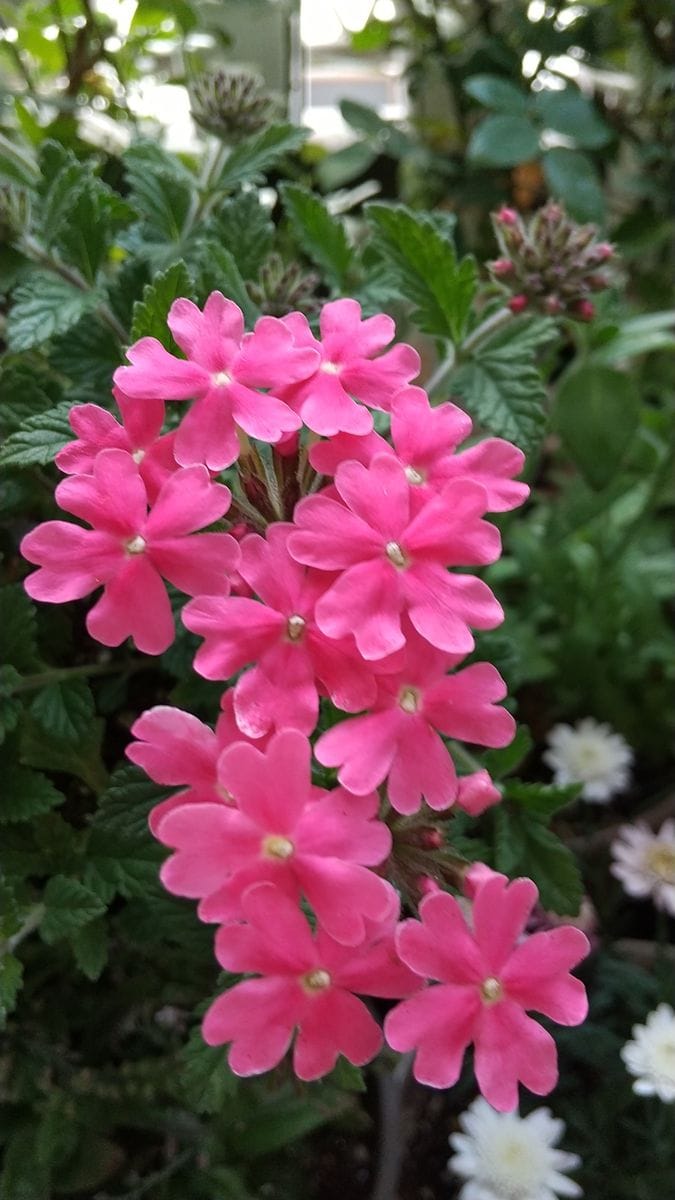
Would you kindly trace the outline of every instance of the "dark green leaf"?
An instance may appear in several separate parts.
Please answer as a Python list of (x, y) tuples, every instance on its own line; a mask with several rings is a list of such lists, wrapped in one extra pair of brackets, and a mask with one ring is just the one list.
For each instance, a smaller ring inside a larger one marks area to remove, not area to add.
[(563, 200), (571, 215), (581, 221), (603, 221), (605, 205), (601, 183), (592, 161), (584, 153), (561, 147), (556, 147), (546, 151), (543, 157), (543, 168), (549, 190), (557, 198)]
[(64, 797), (45, 776), (34, 771), (12, 764), (3, 767), (2, 776), (2, 796), (0, 800), (0, 824), (23, 821), (46, 812), (63, 802)]
[(640, 401), (637, 387), (629, 375), (600, 365), (586, 365), (566, 375), (556, 397), (555, 423), (566, 449), (590, 485), (601, 490), (614, 478), (633, 442), (638, 425)]
[(198, 254), (200, 266), (200, 287), (206, 293), (219, 289), (229, 299), (233, 301), (240, 307), (249, 326), (255, 323), (260, 313), (250, 296), (233, 255), (217, 241), (209, 241), (200, 243)]
[(36, 720), (50, 736), (68, 742), (75, 741), (85, 736), (95, 715), (94, 702), (90, 687), (85, 680), (75, 679), (49, 685), (41, 690), (35, 698), (31, 706), (31, 713)]
[(133, 145), (125, 152), (123, 159), (130, 191), (130, 200), (143, 220), (145, 232), (149, 241), (162, 244), (180, 241), (194, 191), (195, 181), (188, 171), (182, 167), (179, 160), (161, 149), (156, 143), (140, 142)]
[(66, 402), (47, 411), (28, 418), (19, 430), (12, 434), (0, 449), (0, 465), (20, 468), (51, 463), (59, 450), (74, 437), (68, 419), (71, 405)]
[(125, 764), (114, 771), (106, 788), (99, 799), (98, 806), (93, 818), (94, 827), (113, 835), (118, 835), (145, 845), (149, 843), (148, 816), (151, 809), (171, 793), (171, 789), (163, 788), (153, 782), (136, 766)]
[(402, 157), (415, 149), (415, 142), (395, 125), (379, 116), (375, 110), (352, 100), (341, 100), (340, 109), (343, 119), (353, 128), (366, 135), (381, 153), (388, 154), (396, 158)]
[(243, 183), (254, 181), (275, 165), (285, 154), (298, 149), (308, 137), (309, 130), (290, 124), (271, 125), (259, 133), (241, 142), (233, 148), (214, 186), (218, 190), (233, 190)]
[(88, 314), (64, 335), (53, 338), (49, 350), (49, 362), (59, 372), (88, 391), (99, 401), (104, 398), (111, 388), (113, 371), (120, 364), (121, 354), (119, 342), (110, 328), (102, 324), (94, 314)]
[(521, 808), (530, 817), (548, 824), (553, 815), (576, 800), (580, 793), (582, 785), (578, 784), (559, 786), (533, 782), (529, 783), (518, 779), (505, 781), (504, 796)]
[(34, 670), (39, 662), (36, 643), (36, 620), (35, 607), (20, 584), (6, 584), (0, 588), (0, 627), (3, 637), (3, 658), (19, 672)]
[(401, 205), (369, 204), (366, 213), (374, 228), (373, 245), (381, 256), (383, 273), (395, 289), (415, 306), (413, 316), (422, 331), (458, 341), (463, 335), (476, 288), (476, 267), (473, 258), (466, 257), (458, 261), (452, 241), (440, 231), (430, 216), (414, 212)]
[(512, 742), (504, 749), (487, 751), (481, 758), (482, 764), (495, 780), (499, 780), (510, 774), (522, 763), (533, 747), (533, 740), (529, 730), (525, 725), (520, 725)]
[(77, 965), (89, 980), (95, 981), (99, 978), (108, 961), (108, 942), (106, 926), (104, 920), (98, 919), (91, 921), (78, 930), (72, 935), (71, 942)]
[(10, 665), (0, 666), (0, 745), (4, 741), (5, 737), (15, 729), (21, 716), (22, 708), (21, 700), (12, 694), (21, 677), (16, 669)]
[(50, 735), (27, 714), (22, 724), (21, 737), (21, 761), (30, 766), (55, 771), (60, 771), (80, 777), (94, 793), (101, 791), (108, 780), (101, 757), (100, 748), (104, 724), (99, 718), (91, 721), (87, 730), (76, 742), (68, 743)]
[(83, 315), (94, 307), (97, 299), (94, 293), (81, 290), (57, 275), (36, 271), (13, 291), (13, 302), (7, 320), (7, 337), (10, 348), (15, 351), (25, 350), (42, 344), (55, 334), (64, 333), (77, 323)]
[(20, 961), (11, 953), (1, 953), (0, 958), (0, 1029), (4, 1024), (7, 1016), (13, 1009), (22, 984), (23, 967)]
[(312, 261), (322, 269), (330, 282), (339, 290), (344, 289), (351, 259), (351, 252), (343, 225), (337, 218), (331, 215), (325, 203), (315, 194), (302, 187), (287, 183), (281, 185), (280, 189), (285, 210), (300, 245)]
[(46, 911), (39, 928), (43, 940), (49, 944), (68, 936), (98, 917), (105, 911), (105, 906), (94, 892), (76, 880), (62, 875), (57, 875), (50, 879), (43, 895)]
[(542, 89), (536, 96), (536, 109), (545, 126), (572, 138), (579, 147), (592, 149), (606, 145), (614, 136), (612, 130), (600, 116), (593, 103), (569, 84), (563, 91)]
[(232, 255), (243, 279), (254, 279), (263, 261), (272, 248), (274, 235), (274, 227), (267, 209), (260, 203), (256, 193), (250, 190), (222, 202), (213, 215), (208, 228), (209, 238), (217, 240)]
[(540, 819), (531, 817), (504, 802), (494, 809), (495, 847), (495, 868), (510, 876), (522, 875), (533, 879), (539, 889), (541, 903), (544, 908), (561, 915), (573, 915), (577, 913), (583, 897), (583, 882), (573, 854)]
[(202, 1039), (201, 1030), (198, 1026), (190, 1032), (190, 1037), (180, 1053), (177, 1080), (181, 1091), (192, 1109), (198, 1113), (215, 1113), (221, 1111), (226, 1100), (235, 1095), (238, 1081), (228, 1066), (226, 1050), (222, 1047), (210, 1047)]
[(531, 161), (539, 157), (539, 135), (537, 129), (526, 117), (514, 115), (496, 115), (488, 117), (479, 124), (473, 132), (467, 148), (467, 157), (475, 163), (498, 167), (509, 167)]
[(144, 287), (142, 300), (134, 302), (131, 335), (132, 342), (146, 336), (156, 337), (167, 349), (175, 350), (175, 346), (166, 322), (167, 315), (174, 300), (182, 297), (193, 298), (193, 284), (184, 261), (179, 261), (154, 276), (152, 282)]
[(23, 1126), (13, 1132), (6, 1143), (3, 1168), (0, 1178), (0, 1200), (51, 1200), (50, 1174), (46, 1165), (39, 1160), (35, 1152), (35, 1124), (33, 1120), (29, 1127)]
[(121, 835), (112, 835), (95, 826), (91, 831), (87, 849), (87, 860), (84, 876), (87, 885), (106, 902), (116, 893), (126, 897), (145, 897), (159, 890), (158, 872), (164, 853), (148, 834), (143, 842)]
[(516, 114), (524, 114), (527, 103), (527, 95), (506, 78), (502, 76), (487, 74), (472, 75), (465, 79), (462, 86), (466, 93), (487, 107), (503, 113)]
[(0, 377), (0, 387), (2, 395), (2, 403), (0, 407), (0, 418), (3, 434), (8, 435), (20, 428), (25, 421), (53, 406), (55, 399), (59, 394), (59, 389), (54, 387), (53, 382), (46, 379), (45, 374), (39, 371), (34, 363), (27, 363), (20, 357), (12, 361), (8, 358)]

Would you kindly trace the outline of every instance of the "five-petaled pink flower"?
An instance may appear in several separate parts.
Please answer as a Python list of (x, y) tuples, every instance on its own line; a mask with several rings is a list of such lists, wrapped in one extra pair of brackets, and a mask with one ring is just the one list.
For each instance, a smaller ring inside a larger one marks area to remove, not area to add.
[(149, 512), (147, 494), (136, 463), (127, 452), (113, 448), (97, 454), (91, 475), (71, 476), (58, 485), (55, 498), (62, 509), (90, 523), (92, 529), (61, 521), (48, 521), (31, 531), (20, 544), (23, 557), (41, 568), (25, 580), (26, 591), (35, 599), (56, 603), (82, 598), (102, 585), (104, 593), (87, 615), (87, 629), (94, 640), (115, 647), (131, 635), (138, 649), (150, 654), (161, 654), (174, 640), (174, 623), (169, 599), (162, 577), (187, 594), (227, 590), (229, 574), (239, 563), (239, 546), (227, 533), (193, 533), (222, 517), (230, 505), (230, 489), (211, 482), (207, 469), (201, 466), (178, 470), (167, 478)]
[(257, 390), (304, 378), (315, 369), (319, 356), (313, 348), (296, 346), (291, 332), (277, 317), (260, 317), (252, 333), (244, 334), (244, 317), (238, 306), (218, 292), (211, 293), (202, 311), (188, 299), (175, 300), (166, 319), (172, 334), (188, 358), (180, 359), (168, 352), (156, 338), (143, 337), (126, 351), (131, 366), (118, 368), (113, 379), (129, 397), (196, 400), (178, 427), (175, 445), (176, 460), (185, 467), (200, 462), (217, 471), (233, 464), (240, 452), (237, 427), (263, 442), (274, 443), (302, 424), (296, 414), (274, 394)]
[(362, 437), (344, 433), (310, 447), (310, 462), (320, 474), (333, 476), (342, 461), (355, 460), (368, 466), (377, 454), (387, 453), (395, 457), (404, 469), (408, 482), (415, 485), (411, 497), (415, 512), (433, 492), (438, 492), (450, 479), (467, 478), (481, 484), (487, 492), (487, 510), (497, 512), (509, 510), (523, 503), (529, 493), (529, 486), (513, 478), (523, 470), (525, 457), (517, 447), (500, 438), (483, 439), (474, 446), (460, 452), (455, 448), (471, 433), (472, 421), (463, 410), (450, 403), (431, 405), (425, 391), (419, 387), (407, 387), (395, 395), (391, 403), (391, 443), (373, 431)]
[(266, 538), (251, 534), (240, 543), (242, 556), (239, 573), (260, 600), (244, 597), (197, 597), (182, 610), (185, 627), (206, 639), (195, 656), (195, 669), (208, 679), (227, 679), (249, 663), (257, 664), (239, 677), (233, 692), (237, 724), (249, 736), (258, 737), (274, 729), (293, 728), (309, 735), (317, 725), (320, 687), (340, 709), (354, 712), (368, 706), (375, 698), (375, 685), (372, 673), (358, 654), (352, 637), (334, 642), (318, 629), (314, 616), (315, 603), (327, 588), (327, 575), (304, 568), (288, 555), (287, 542), (292, 526), (280, 523), (268, 527)]
[(467, 479), (451, 481), (413, 516), (410, 493), (412, 489), (399, 463), (389, 455), (377, 455), (368, 468), (355, 461), (340, 464), (334, 481), (340, 500), (322, 494), (301, 499), (295, 510), (295, 529), (288, 538), (289, 553), (298, 561), (322, 570), (342, 572), (315, 605), (317, 625), (328, 637), (339, 638), (354, 634), (360, 652), (367, 660), (379, 660), (405, 645), (400, 616), (407, 612), (415, 629), (430, 643), (452, 654), (465, 654), (474, 648), (470, 627), (489, 630), (501, 622), (504, 612), (485, 583), (474, 576), (449, 573), (447, 566), (490, 564), (500, 555), (500, 535), (493, 525), (481, 519), (488, 505), (485, 488)]
[(300, 416), (307, 427), (316, 433), (328, 436), (342, 432), (356, 435), (367, 434), (373, 427), (372, 416), (362, 405), (388, 411), (393, 395), (417, 376), (420, 366), (419, 354), (409, 345), (397, 344), (384, 353), (380, 353), (393, 339), (395, 332), (394, 320), (382, 313), (362, 320), (360, 305), (353, 299), (341, 299), (324, 304), (319, 318), (321, 341), (315, 339), (305, 316), (296, 311), (281, 319), (292, 333), (296, 344), (317, 351), (318, 361), (311, 375), (280, 389), (278, 393)]
[(405, 649), (396, 655), (397, 667), (379, 676), (377, 700), (371, 712), (339, 722), (319, 737), (314, 753), (321, 764), (340, 768), (338, 777), (343, 786), (357, 794), (370, 792), (387, 778), (387, 795), (394, 809), (407, 815), (418, 810), (423, 799), (435, 811), (449, 807), (457, 797), (458, 782), (452, 758), (440, 735), (492, 747), (503, 747), (513, 739), (516, 726), (512, 715), (495, 703), (506, 696), (506, 686), (493, 664), (475, 663), (453, 674), (446, 673), (462, 659), (434, 648), (404, 625), (407, 636)]
[(389, 1046), (402, 1052), (417, 1051), (413, 1071), (418, 1082), (445, 1089), (457, 1082), (467, 1046), (474, 1043), (474, 1069), (481, 1093), (498, 1111), (510, 1111), (517, 1106), (519, 1081), (539, 1096), (550, 1092), (558, 1079), (555, 1040), (527, 1012), (536, 1011), (563, 1025), (579, 1025), (587, 1014), (587, 1001), (583, 983), (568, 973), (589, 952), (589, 943), (582, 931), (570, 926), (536, 934), (519, 942), (539, 892), (533, 882), (523, 878), (508, 884), (502, 876), (492, 875), (477, 888), (472, 907), (472, 931), (456, 899), (441, 891), (430, 894), (420, 903), (420, 920), (406, 920), (398, 927), (397, 946), (401, 960), (423, 977), (437, 982), (396, 1007), (386, 1016), (385, 1033)]
[(255, 882), (273, 881), (297, 902), (302, 893), (310, 903), (320, 924), (338, 941), (353, 945), (364, 939), (365, 920), (382, 921), (392, 905), (392, 886), (367, 868), (381, 863), (389, 853), (392, 838), (386, 825), (377, 819), (378, 799), (376, 795), (356, 797), (338, 789), (328, 793), (312, 787), (310, 768), (311, 747), (306, 737), (290, 729), (274, 735), (264, 753), (247, 743), (234, 744), (224, 751), (218, 763), (218, 783), (232, 798), (232, 804), (204, 803), (176, 807), (159, 822), (158, 838), (177, 851), (162, 867), (162, 880), (170, 892), (203, 899), (199, 913), (205, 921), (228, 921), (239, 918), (244, 892)]
[(247, 924), (222, 926), (216, 937), (216, 954), (221, 966), (230, 971), (257, 975), (236, 985), (213, 1001), (203, 1020), (203, 1036), (209, 1045), (232, 1042), (228, 1057), (231, 1070), (240, 1077), (260, 1074), (274, 1068), (285, 1055), (297, 1030), (293, 1052), (293, 1070), (303, 1080), (317, 1079), (331, 1071), (341, 1053), (354, 1065), (364, 1065), (375, 1056), (383, 1044), (380, 1027), (358, 995), (394, 998), (410, 995), (421, 981), (397, 959), (394, 947), (391, 912), (381, 926), (371, 929), (361, 945), (350, 948), (335, 941), (322, 928), (313, 937), (306, 919), (295, 903), (270, 882), (251, 887), (244, 895), (243, 908)]

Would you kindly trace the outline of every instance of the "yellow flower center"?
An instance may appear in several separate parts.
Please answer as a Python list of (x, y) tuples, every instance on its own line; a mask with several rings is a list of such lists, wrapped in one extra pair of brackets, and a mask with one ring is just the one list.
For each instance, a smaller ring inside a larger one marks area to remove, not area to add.
[(145, 539), (140, 535), (136, 535), (125, 543), (125, 548), (128, 553), (134, 555), (140, 554), (144, 552), (147, 544)]
[(298, 614), (294, 614), (288, 618), (287, 625), (287, 635), (290, 641), (295, 642), (299, 641), (302, 637), (306, 626), (306, 622), (304, 618)]
[(393, 565), (399, 568), (404, 568), (407, 564), (407, 560), (399, 544), (395, 541), (391, 541), (386, 544), (385, 551), (387, 557)]
[(318, 968), (309, 972), (302, 977), (301, 982), (305, 989), (311, 993), (319, 992), (328, 988), (331, 984), (331, 976), (324, 968)]
[(420, 696), (419, 691), (413, 687), (409, 686), (403, 688), (399, 695), (399, 705), (407, 713), (414, 713), (418, 711)]
[(262, 842), (262, 851), (264, 856), (269, 858), (283, 860), (288, 859), (294, 852), (294, 845), (290, 840), (281, 835), (269, 835), (264, 838)]
[(503, 989), (499, 980), (494, 977), (487, 977), (481, 985), (480, 990), (481, 997), (484, 1003), (488, 1005), (494, 1004), (503, 998)]
[(647, 857), (648, 865), (652, 872), (668, 884), (675, 885), (675, 847), (673, 847), (661, 844), (657, 844), (649, 850)]

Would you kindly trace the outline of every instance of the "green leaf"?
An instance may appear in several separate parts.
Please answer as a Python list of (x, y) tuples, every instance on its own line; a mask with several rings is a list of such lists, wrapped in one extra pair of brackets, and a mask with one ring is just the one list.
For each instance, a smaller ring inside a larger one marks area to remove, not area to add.
[(605, 213), (605, 204), (601, 181), (591, 160), (581, 152), (561, 147), (556, 147), (546, 151), (543, 157), (543, 170), (549, 190), (556, 198), (563, 200), (571, 215), (579, 221), (602, 221)]
[(526, 117), (514, 115), (490, 115), (476, 127), (471, 136), (467, 149), (467, 158), (475, 163), (498, 167), (510, 167), (539, 158), (539, 135), (537, 129)]
[(316, 165), (315, 170), (318, 183), (322, 191), (329, 192), (346, 186), (359, 176), (366, 173), (378, 158), (378, 150), (366, 141), (352, 143), (326, 155)]
[(593, 363), (608, 365), (626, 362), (632, 358), (659, 350), (675, 351), (675, 311), (665, 311), (646, 314), (626, 319), (615, 326), (610, 337), (592, 349), (590, 356)]
[(269, 126), (259, 133), (241, 142), (233, 148), (214, 186), (214, 190), (233, 190), (243, 183), (252, 182), (262, 176), (282, 158), (285, 154), (298, 149), (307, 139), (309, 131), (305, 128), (286, 123)]
[(504, 802), (493, 810), (495, 837), (495, 868), (509, 875), (523, 875), (532, 879), (538, 887), (543, 908), (561, 915), (574, 915), (578, 912), (583, 896), (583, 884), (577, 863), (572, 853), (540, 819), (531, 817), (521, 810), (516, 810)]
[(48, 685), (39, 692), (31, 706), (31, 714), (48, 734), (57, 739), (70, 742), (85, 737), (95, 713), (94, 701), (89, 685), (81, 678)]
[(19, 430), (11, 435), (0, 449), (0, 465), (20, 468), (51, 463), (59, 450), (74, 436), (68, 420), (71, 404), (63, 403), (45, 412), (37, 414), (27, 419)]
[(110, 390), (113, 372), (120, 363), (120, 345), (118, 339), (109, 327), (102, 324), (94, 314), (88, 314), (66, 333), (52, 339), (48, 354), (50, 364), (60, 373), (91, 393), (100, 404), (102, 395)]
[(566, 449), (590, 485), (599, 490), (607, 486), (619, 470), (627, 453), (633, 442), (639, 422), (640, 399), (637, 387), (629, 375), (605, 366), (586, 365), (566, 375), (557, 393), (554, 421)]
[(526, 725), (520, 725), (512, 742), (505, 749), (487, 751), (481, 758), (482, 765), (489, 772), (493, 779), (500, 780), (520, 766), (532, 749), (533, 740), (529, 730)]
[(254, 279), (263, 261), (272, 248), (274, 239), (274, 225), (270, 218), (268, 210), (260, 203), (256, 191), (241, 193), (222, 202), (215, 212), (207, 229), (210, 240), (218, 240), (221, 246), (232, 255), (243, 279)]
[(353, 128), (367, 136), (379, 152), (398, 158), (408, 155), (416, 149), (414, 140), (392, 123), (382, 118), (374, 109), (352, 100), (341, 100), (340, 109), (343, 119)]
[(28, 1127), (24, 1125), (13, 1131), (8, 1139), (5, 1147), (3, 1169), (0, 1178), (0, 1200), (51, 1200), (52, 1190), (50, 1184), (49, 1171), (45, 1164), (39, 1160), (35, 1152), (35, 1123), (33, 1119)]
[(77, 964), (86, 977), (92, 981), (97, 981), (104, 969), (108, 960), (108, 942), (106, 924), (101, 918), (91, 921), (78, 930), (72, 935), (71, 943)]
[(93, 791), (97, 793), (103, 789), (107, 781), (107, 774), (101, 758), (100, 749), (103, 731), (103, 721), (99, 719), (91, 720), (86, 731), (75, 742), (64, 742), (48, 733), (27, 713), (21, 731), (21, 761), (27, 765), (52, 771), (61, 771), (79, 777)]
[(211, 1047), (203, 1041), (200, 1027), (196, 1027), (191, 1032), (188, 1040), (180, 1052), (177, 1076), (180, 1091), (187, 1101), (191, 1109), (198, 1113), (216, 1113), (221, 1111), (226, 1101), (236, 1094), (238, 1082), (228, 1065), (226, 1050), (222, 1047)]
[(77, 880), (61, 875), (50, 878), (43, 895), (43, 901), (46, 907), (46, 911), (39, 927), (42, 938), (48, 944), (69, 936), (104, 913), (105, 906), (96, 894)]
[(21, 677), (17, 670), (11, 665), (0, 666), (0, 745), (4, 741), (5, 737), (16, 728), (22, 712), (22, 704), (20, 699), (12, 694)]
[(338, 219), (331, 215), (325, 203), (315, 194), (297, 185), (285, 183), (280, 186), (284, 207), (298, 242), (310, 259), (322, 269), (330, 282), (339, 290), (344, 288), (351, 261), (351, 252), (343, 225)]
[(601, 117), (593, 103), (569, 84), (563, 91), (542, 89), (536, 96), (535, 107), (545, 126), (572, 138), (579, 147), (591, 149), (603, 146), (612, 140), (614, 133)]
[(33, 188), (38, 181), (39, 173), (37, 165), (30, 151), (25, 147), (21, 147), (0, 133), (0, 180), (22, 187)]
[(246, 322), (250, 327), (261, 314), (249, 294), (234, 257), (226, 248), (216, 241), (200, 243), (198, 254), (200, 269), (200, 287), (206, 293), (218, 289), (241, 308)]
[(535, 349), (556, 332), (551, 322), (538, 321), (519, 326), (513, 325), (479, 349), (474, 358), (460, 367), (451, 377), (452, 390), (463, 398), (468, 411), (491, 433), (512, 441), (527, 453), (539, 445), (546, 426), (545, 410), (546, 390), (535, 360)]
[(18, 994), (22, 985), (23, 967), (20, 961), (11, 953), (1, 953), (0, 958), (0, 1029), (4, 1025), (7, 1016), (14, 1008)]
[(171, 155), (152, 142), (138, 142), (129, 147), (122, 156), (130, 192), (129, 199), (143, 220), (145, 234), (149, 241), (162, 245), (180, 241), (196, 185), (194, 178), (182, 165), (177, 157)]
[(158, 877), (159, 866), (164, 856), (163, 849), (153, 841), (149, 833), (143, 841), (120, 835), (113, 835), (94, 825), (91, 831), (87, 847), (87, 861), (83, 877), (88, 886), (107, 903), (117, 893), (127, 898), (136, 897), (143, 898), (159, 890)]
[(523, 809), (528, 816), (547, 824), (553, 815), (576, 800), (581, 792), (582, 785), (577, 783), (565, 786), (527, 782), (517, 779), (505, 782), (504, 796)]
[(3, 434), (8, 435), (20, 428), (25, 421), (53, 406), (56, 397), (60, 395), (60, 389), (54, 386), (53, 380), (48, 380), (45, 372), (41, 373), (34, 362), (29, 363), (21, 358), (10, 360), (8, 356), (0, 377), (0, 387), (2, 395), (2, 405), (0, 409), (0, 418)]
[(337, 1115), (346, 1105), (347, 1098), (333, 1092), (330, 1098), (324, 1093), (324, 1103), (320, 1103), (320, 1095), (297, 1096), (287, 1087), (270, 1097), (258, 1097), (255, 1107), (244, 1127), (237, 1131), (237, 1151), (245, 1158), (255, 1158), (278, 1151), (305, 1136)]
[(19, 583), (0, 586), (0, 627), (3, 637), (3, 658), (18, 671), (31, 671), (39, 665), (36, 640), (36, 618), (35, 607)]
[(46, 776), (12, 763), (3, 767), (2, 776), (2, 796), (0, 800), (0, 825), (27, 820), (33, 817), (47, 812), (64, 801), (64, 797)]
[(167, 349), (175, 350), (175, 345), (166, 322), (169, 310), (175, 299), (183, 297), (190, 299), (194, 297), (194, 287), (187, 268), (184, 262), (178, 261), (171, 265), (166, 270), (155, 275), (152, 282), (144, 287), (142, 300), (134, 302), (131, 335), (131, 340), (135, 341), (142, 337), (149, 336), (157, 338)]
[(463, 90), (471, 97), (487, 107), (502, 113), (515, 114), (524, 114), (527, 104), (527, 97), (525, 93), (508, 79), (504, 77), (492, 74), (479, 74), (468, 77), (463, 83)]
[(134, 210), (99, 179), (90, 176), (69, 209), (67, 218), (57, 238), (57, 246), (67, 261), (76, 267), (90, 284), (94, 284), (100, 267), (105, 263), (117, 230), (130, 223), (134, 217)]
[(94, 293), (80, 290), (59, 276), (37, 270), (14, 290), (11, 306), (7, 320), (7, 338), (10, 349), (14, 351), (22, 351), (42, 344), (55, 334), (64, 333), (77, 323), (83, 315), (95, 306), (97, 298)]
[(92, 821), (93, 827), (113, 835), (119, 835), (144, 845), (151, 842), (148, 826), (148, 816), (152, 808), (170, 794), (172, 790), (153, 783), (137, 766), (122, 764), (113, 772), (106, 788), (99, 798), (98, 805)]
[(381, 257), (383, 273), (395, 288), (415, 306), (413, 318), (422, 331), (457, 341), (461, 340), (468, 318), (477, 284), (475, 262), (471, 256), (458, 261), (452, 240), (442, 233), (429, 215), (413, 212), (402, 205), (369, 204), (366, 209), (368, 218), (374, 227), (373, 245)]

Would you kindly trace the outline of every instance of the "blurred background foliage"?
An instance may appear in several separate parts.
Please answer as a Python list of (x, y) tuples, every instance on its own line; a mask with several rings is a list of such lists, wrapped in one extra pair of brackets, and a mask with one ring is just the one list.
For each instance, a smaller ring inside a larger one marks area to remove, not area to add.
[[(463, 853), (533, 874), (552, 909), (574, 911), (585, 891), (599, 913), (598, 949), (585, 971), (593, 1002), (590, 1023), (561, 1037), (562, 1078), (550, 1105), (568, 1124), (567, 1147), (585, 1158), (579, 1179), (591, 1200), (650, 1200), (667, 1194), (673, 1168), (672, 1113), (633, 1095), (618, 1053), (634, 1022), (674, 993), (671, 929), (646, 903), (629, 902), (608, 874), (607, 851), (616, 823), (642, 815), (655, 824), (673, 808), (672, 462), (674, 398), (670, 179), (673, 112), (673, 13), (666, 0), (557, 3), (486, 0), (307, 0), (302, 9), (280, 0), (0, 0), (0, 420), (3, 436), (0, 622), (7, 648), (0, 678), (3, 796), (0, 808), (0, 1116), (1, 1200), (44, 1200), (61, 1195), (100, 1200), (286, 1200), (370, 1196), (377, 1171), (378, 1089), (390, 1086), (386, 1059), (364, 1078), (344, 1063), (321, 1085), (299, 1085), (283, 1067), (267, 1079), (237, 1083), (222, 1054), (201, 1044), (197, 1021), (217, 986), (209, 930), (156, 882), (161, 853), (146, 832), (146, 812), (162, 793), (121, 761), (133, 718), (152, 703), (173, 702), (212, 720), (220, 689), (189, 673), (194, 641), (184, 630), (159, 662), (94, 646), (84, 634), (84, 605), (33, 606), (22, 591), (18, 540), (31, 525), (55, 514), (53, 453), (70, 437), (66, 414), (73, 403), (109, 404), (110, 375), (130, 341), (147, 333), (166, 339), (165, 313), (178, 294), (200, 301), (217, 286), (239, 303), (249, 319), (298, 307), (312, 318), (325, 298), (346, 293), (396, 317), (401, 337), (416, 342), (436, 400), (454, 396), (471, 412), (479, 432), (509, 437), (527, 450), (532, 499), (525, 512), (500, 519), (506, 554), (486, 574), (508, 613), (503, 627), (480, 638), (478, 656), (492, 659), (505, 675), (523, 726), (515, 751), (488, 765), (506, 780), (501, 816), (452, 825)], [(489, 214), (507, 204), (529, 224), (551, 195), (618, 249), (606, 278), (592, 287), (593, 320), (544, 308), (551, 294), (513, 314), (508, 281), (478, 265), (499, 252)], [(636, 751), (635, 783), (608, 808), (587, 806), (548, 786), (540, 750), (553, 722), (591, 716), (611, 722)], [(455, 1091), (440, 1097), (412, 1088), (408, 1097), (402, 1200), (452, 1196), (446, 1137), (474, 1092), (469, 1071)]]

